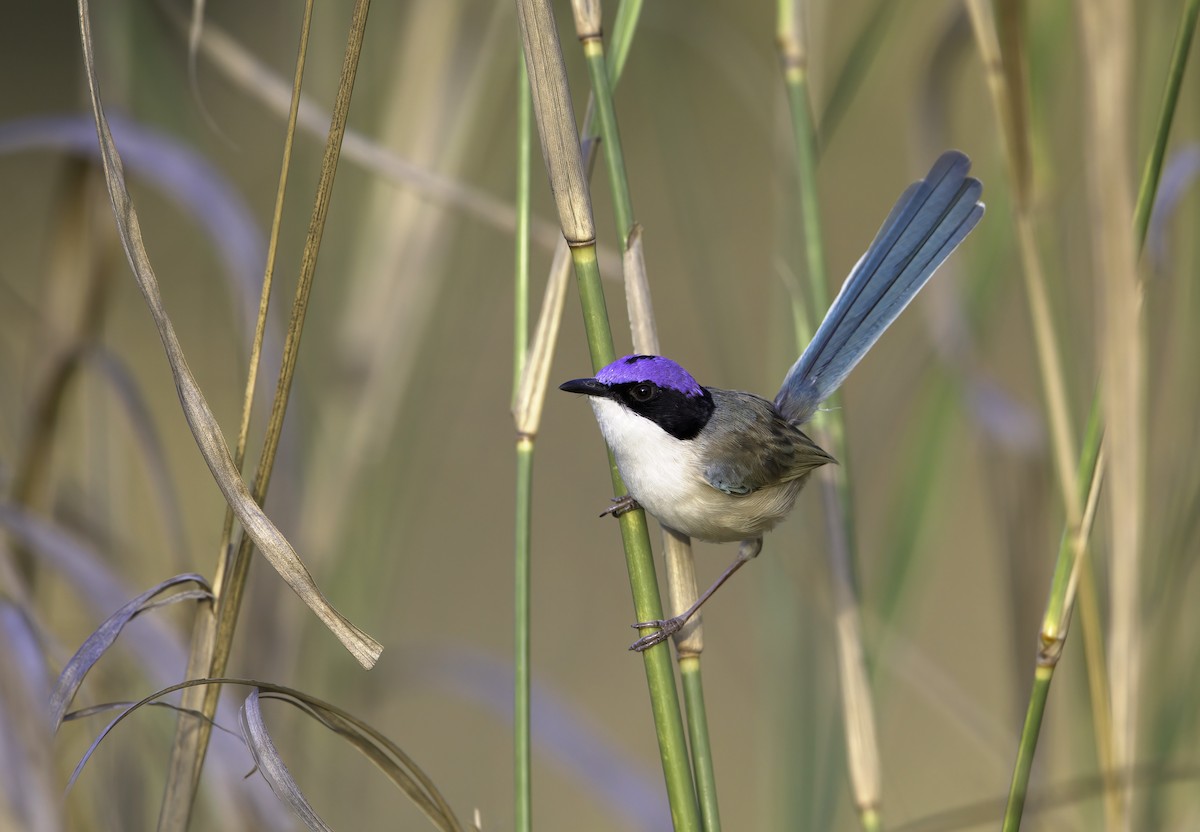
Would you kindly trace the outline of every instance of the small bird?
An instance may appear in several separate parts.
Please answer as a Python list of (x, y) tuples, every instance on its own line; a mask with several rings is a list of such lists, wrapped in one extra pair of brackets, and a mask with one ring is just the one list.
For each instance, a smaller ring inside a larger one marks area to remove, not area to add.
[(753, 394), (701, 386), (683, 367), (666, 357), (630, 354), (604, 367), (595, 376), (561, 383), (560, 390), (589, 396), (598, 424), (629, 492), (604, 513), (618, 515), (642, 506), (664, 526), (696, 539), (713, 542), (741, 541), (736, 559), (690, 608), (672, 619), (639, 622), (634, 628), (658, 630), (635, 641), (631, 649), (641, 651), (675, 634), (734, 572), (761, 552), (763, 534), (777, 525), (791, 510), (799, 492), (814, 469), (835, 460), (800, 429), (808, 421), (982, 217), (981, 182), (968, 176), (970, 159), (958, 150), (941, 154), (925, 178), (905, 189), (868, 249), (850, 273), (808, 347), (791, 368), (773, 402)]

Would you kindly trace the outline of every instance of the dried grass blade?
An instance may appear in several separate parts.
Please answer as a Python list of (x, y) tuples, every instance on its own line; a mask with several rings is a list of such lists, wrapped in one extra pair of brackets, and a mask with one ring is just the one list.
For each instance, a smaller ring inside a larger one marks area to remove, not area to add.
[(325, 598), (291, 545), (253, 499), (234, 462), (219, 426), (188, 366), (172, 324), (163, 306), (156, 279), (143, 244), (138, 217), (125, 185), (122, 162), (110, 132), (101, 101), (95, 69), (88, 0), (79, 0), (78, 6), (86, 77), (100, 144), (102, 164), (119, 233), (130, 264), (162, 340), (185, 415), (198, 446), (220, 489), (246, 531), (274, 568), (365, 668), (373, 666), (382, 649), (381, 645), (339, 613)]
[(243, 733), (260, 772), (268, 782), (275, 793), (305, 824), (309, 829), (321, 832), (332, 832), (317, 814), (305, 797), (292, 777), (272, 741), (263, 721), (260, 705), (260, 692), (256, 687), (248, 696), (239, 714)]
[(517, 433), (533, 437), (538, 430), (547, 390), (547, 382), (557, 342), (572, 264), (570, 249), (564, 240), (555, 251), (544, 293), (539, 316), (517, 390), (513, 411)]
[(392, 741), (361, 720), (327, 703), (294, 690), (280, 687), (264, 687), (260, 698), (274, 698), (298, 708), (350, 743), (405, 793), (433, 823), (445, 832), (460, 832), (464, 828), (445, 799), (427, 774)]
[[(212, 595), (208, 583), (202, 576), (191, 572), (174, 576), (152, 587), (131, 600), (106, 619), (85, 641), (63, 668), (50, 698), (50, 723), (52, 731), (57, 731), (62, 722), (67, 708), (77, 693), (86, 675), (115, 642), (127, 623), (143, 612), (163, 604), (192, 599), (199, 600), (212, 600)], [(186, 583), (194, 583), (203, 590), (198, 593), (190, 591), (179, 593), (164, 599), (158, 597), (168, 590)]]

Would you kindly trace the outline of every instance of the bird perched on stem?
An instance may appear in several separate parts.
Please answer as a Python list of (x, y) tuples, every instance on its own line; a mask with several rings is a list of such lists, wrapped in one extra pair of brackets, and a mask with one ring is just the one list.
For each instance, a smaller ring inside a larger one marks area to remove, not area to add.
[(640, 622), (634, 628), (658, 630), (634, 642), (630, 649), (643, 650), (675, 634), (733, 573), (762, 550), (762, 536), (786, 517), (812, 471), (834, 460), (801, 429), (941, 265), (980, 220), (984, 211), (979, 180), (969, 177), (970, 159), (959, 151), (942, 153), (925, 178), (906, 189), (843, 285), (808, 347), (789, 371), (773, 402), (750, 393), (703, 387), (679, 364), (661, 356), (629, 355), (605, 366), (592, 378), (573, 379), (560, 385), (560, 390), (587, 395), (628, 490), (606, 513), (617, 515), (642, 506), (663, 525), (689, 537), (712, 542), (741, 541), (736, 559), (688, 609), (671, 619)]

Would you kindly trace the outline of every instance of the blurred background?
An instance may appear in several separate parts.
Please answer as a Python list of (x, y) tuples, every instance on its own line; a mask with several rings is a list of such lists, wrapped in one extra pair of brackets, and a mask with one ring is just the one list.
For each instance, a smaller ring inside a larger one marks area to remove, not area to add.
[[(279, 458), (266, 506), (336, 606), (387, 648), (375, 669), (365, 673), (261, 559), (256, 560), (228, 674), (286, 684), (346, 708), (391, 737), (429, 773), (464, 820), (478, 809), (485, 831), (512, 828), (512, 553), (513, 547), (512, 272), (518, 30), (512, 3), (442, 0), (373, 6)], [(999, 128), (963, 4), (943, 1), (813, 3), (809, 61), (822, 142), (818, 184), (830, 272), (840, 284), (902, 190), (949, 146), (970, 154), (989, 210), (981, 225), (850, 378), (844, 389), (857, 566), (889, 828), (996, 828), (1003, 810), (1038, 647), (1037, 635), (1063, 528)], [(74, 6), (45, 2), (7, 8), (0, 31), (0, 177), (8, 197), (0, 202), (0, 461), (6, 558), (30, 557), (37, 654), (6, 636), (0, 703), (0, 773), (12, 785), (36, 765), (55, 774), (39, 788), (7, 790), (0, 828), (35, 828), (107, 716), (68, 723), (41, 747), (16, 741), (67, 658), (121, 603), (179, 571), (213, 576), (225, 505), (184, 421), (159, 338), (120, 249), (95, 155)], [(615, 101), (663, 346), (704, 384), (772, 395), (797, 353), (789, 304), (804, 264), (790, 126), (775, 44), (775, 4), (658, 0), (646, 6)], [(190, 364), (231, 445), (235, 440), (282, 147), (301, 3), (208, 1), (197, 58), (189, 62), (185, 4), (119, 0), (91, 8), (101, 88), (164, 298)], [(626, 651), (634, 618), (617, 525), (597, 516), (611, 495), (602, 442), (586, 402), (552, 390), (537, 440), (533, 532), (534, 821), (540, 829), (665, 830), (670, 824), (641, 660)], [(723, 821), (729, 829), (857, 829), (847, 782), (822, 507), (813, 489), (750, 565), (705, 608), (705, 688)], [(1187, 829), (1200, 825), (1197, 791), (1197, 501), (1197, 235), (1198, 100), (1188, 76), (1168, 150), (1164, 203), (1153, 218), (1143, 267), (1147, 352), (1147, 481), (1136, 829)], [(1091, 269), (1083, 156), (1083, 65), (1072, 3), (1029, 3), (1025, 24), (1038, 244), (1067, 375), (1071, 425), (1080, 435), (1098, 376), (1097, 288)], [(257, 459), (342, 55), (350, 3), (317, 3), (304, 87), (313, 107), (295, 147), (250, 458)], [(1074, 631), (1051, 692), (1025, 829), (1096, 829), (1104, 818), (1085, 663)], [(65, 802), (61, 822), (72, 829), (150, 829), (156, 818), (176, 715), (150, 708), (123, 722), (98, 750)], [(420, 813), (353, 751), (289, 709), (267, 706), (275, 741), (302, 788), (334, 829), (423, 828)], [(74, 707), (139, 698), (182, 678), (193, 607), (181, 603), (137, 619), (88, 678)], [(239, 739), (216, 732), (193, 829), (298, 828), (257, 775)], [(1181, 3), (1137, 3), (1130, 113), (1134, 156), (1115, 176), (1137, 182), (1152, 134)], [(608, 186), (598, 170), (592, 189), (617, 352), (630, 351)], [(558, 227), (535, 149), (533, 274), (535, 315)], [(572, 288), (550, 381), (591, 374)], [(588, 89), (567, 6), (555, 4), (580, 119)], [(734, 555), (733, 546), (697, 545), (699, 580), (705, 586)], [(1102, 502), (1092, 549), (1105, 615), (1107, 510)], [(234, 731), (243, 690), (227, 690), (221, 724)], [(85, 351), (63, 378), (64, 350)]]

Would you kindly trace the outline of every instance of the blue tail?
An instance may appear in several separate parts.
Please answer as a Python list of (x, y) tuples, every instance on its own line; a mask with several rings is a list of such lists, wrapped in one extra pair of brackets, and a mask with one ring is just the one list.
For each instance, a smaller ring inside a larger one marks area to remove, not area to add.
[(822, 401), (834, 393), (855, 366), (983, 216), (984, 206), (978, 200), (983, 188), (978, 180), (968, 177), (970, 158), (958, 151), (943, 152), (924, 179), (906, 189), (879, 230), (873, 242), (851, 272), (808, 347), (787, 374), (775, 402), (784, 416), (798, 423), (808, 420)]

